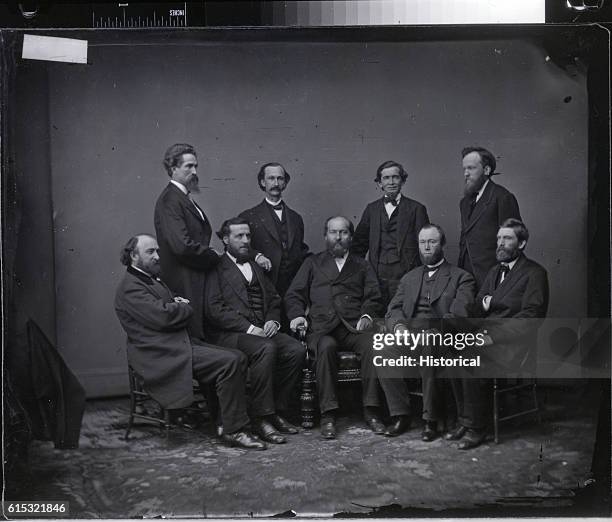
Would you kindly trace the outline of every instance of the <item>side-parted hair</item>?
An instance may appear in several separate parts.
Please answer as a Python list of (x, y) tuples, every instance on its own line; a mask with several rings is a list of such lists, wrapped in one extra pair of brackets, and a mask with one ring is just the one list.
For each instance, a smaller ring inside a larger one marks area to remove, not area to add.
[(163, 164), (167, 172), (168, 176), (172, 177), (172, 168), (180, 165), (184, 154), (192, 154), (197, 157), (197, 155), (194, 147), (191, 145), (183, 143), (178, 143), (180, 144), (175, 144), (169, 147), (164, 155)]
[(282, 164), (275, 162), (270, 162), (261, 166), (259, 170), (257, 175), (258, 185), (261, 190), (265, 191), (265, 189), (261, 183), (265, 178), (265, 169), (269, 167), (279, 167), (283, 170), (285, 179), (285, 184), (288, 184), (290, 180), (290, 175)]
[(440, 242), (441, 246), (445, 246), (446, 242), (446, 238), (445, 233), (441, 226), (438, 225), (433, 223), (428, 223), (423, 226), (419, 231), (419, 235), (422, 230), (435, 229), (439, 232), (440, 238)]
[(230, 235), (230, 227), (233, 225), (246, 225), (250, 225), (249, 221), (244, 218), (240, 217), (233, 217), (233, 218), (225, 220), (222, 224), (220, 229), (216, 233), (219, 239), (223, 241), (223, 237)]
[(145, 233), (141, 234), (138, 234), (130, 238), (122, 248), (120, 254), (120, 262), (125, 266), (131, 266), (132, 262), (131, 256), (137, 248), (138, 242), (141, 237), (148, 237), (153, 239), (157, 239), (153, 235)]
[(493, 154), (485, 148), (473, 146), (463, 148), (461, 153), (462, 159), (467, 155), (473, 152), (478, 153), (481, 159), (481, 164), (483, 168), (490, 167), (490, 171), (489, 176), (496, 174), (496, 160)]
[(507, 218), (500, 226), (500, 228), (512, 228), (519, 242), (519, 243), (524, 241), (527, 242), (529, 238), (529, 232), (527, 228), (523, 222), (515, 218)]
[(326, 219), (324, 227), (324, 236), (327, 234), (328, 230), (328, 223), (332, 220), (337, 218), (341, 218), (345, 220), (348, 224), (349, 231), (352, 237), (354, 234), (354, 226), (351, 220), (346, 217), (341, 215), (336, 215), (338, 216), (332, 216)]
[(400, 163), (390, 160), (383, 162), (377, 169), (376, 174), (374, 181), (379, 182), (381, 181), (381, 175), (383, 170), (394, 167), (398, 169), (402, 182), (406, 182), (408, 175), (404, 168)]

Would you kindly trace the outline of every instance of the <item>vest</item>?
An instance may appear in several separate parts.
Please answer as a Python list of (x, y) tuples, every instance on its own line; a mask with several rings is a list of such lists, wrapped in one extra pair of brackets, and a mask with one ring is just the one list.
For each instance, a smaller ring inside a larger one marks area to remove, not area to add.
[(254, 271), (251, 283), (244, 279), (244, 283), (246, 287), (249, 304), (249, 309), (250, 315), (249, 319), (253, 325), (262, 328), (265, 322), (264, 301), (263, 292), (256, 275)]
[(422, 281), (418, 299), (415, 307), (414, 318), (429, 318), (436, 317), (431, 307), (429, 297), (433, 291), (433, 287), (437, 278), (439, 271), (439, 269), (435, 271), (431, 278), (428, 275), (428, 270), (426, 266), (423, 270)]
[(284, 206), (282, 216), (282, 220), (278, 218), (277, 214), (272, 207), (273, 206), (268, 204), (274, 222), (281, 240), (281, 260), (279, 266), (279, 273), (283, 274), (287, 272), (289, 267), (288, 240), (288, 232), (286, 216), (287, 214), (287, 209), (285, 204)]
[(379, 263), (382, 264), (392, 264), (399, 263), (400, 259), (397, 246), (397, 236), (398, 232), (397, 217), (399, 213), (398, 207), (395, 209), (390, 218), (389, 218), (383, 204), (381, 209), (380, 230)]

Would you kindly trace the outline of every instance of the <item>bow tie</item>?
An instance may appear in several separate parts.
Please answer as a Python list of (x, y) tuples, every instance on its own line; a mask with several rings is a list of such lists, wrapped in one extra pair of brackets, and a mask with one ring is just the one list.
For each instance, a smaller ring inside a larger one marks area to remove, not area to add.
[(383, 198), (385, 204), (389, 203), (393, 205), (393, 206), (397, 206), (399, 203), (396, 198), (397, 197), (393, 197), (385, 195)]
[(283, 201), (280, 201), (278, 204), (274, 205), (271, 204), (270, 206), (276, 211), (281, 211), (284, 209), (284, 205)]
[(507, 275), (510, 269), (509, 265), (505, 264), (501, 264), (500, 269), (500, 274), (503, 274), (504, 278)]

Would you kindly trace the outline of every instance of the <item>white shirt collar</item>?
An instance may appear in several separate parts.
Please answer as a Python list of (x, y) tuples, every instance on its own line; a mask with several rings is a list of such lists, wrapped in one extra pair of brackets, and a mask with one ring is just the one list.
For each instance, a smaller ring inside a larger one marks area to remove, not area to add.
[(182, 184), (176, 181), (171, 179), (170, 182), (171, 183), (177, 187), (186, 195), (188, 195), (189, 192), (187, 188)]
[(512, 269), (518, 260), (518, 257), (512, 261), (508, 263), (502, 262), (502, 264), (506, 264), (508, 266), (509, 270), (513, 270)]
[(237, 258), (235, 257), (226, 250), (225, 253), (236, 265), (239, 265), (244, 264), (249, 262), (247, 261), (244, 262), (246, 263), (238, 263)]
[(265, 200), (269, 205), (274, 206), (281, 204), (283, 202), (282, 198), (277, 202), (276, 203), (271, 201), (266, 197)]
[(438, 268), (442, 264), (445, 262), (445, 258), (442, 258), (439, 262), (433, 265), (426, 265), (429, 270), (431, 271)]
[[(401, 192), (398, 192), (397, 196), (396, 196), (395, 200), (399, 205), (400, 200), (402, 196)], [(386, 205), (391, 204), (390, 202), (385, 202)]]
[(476, 201), (478, 201), (481, 197), (484, 191), (490, 180), (490, 179), (488, 176), (487, 179), (481, 188), (478, 192), (476, 197)]
[(140, 272), (153, 279), (159, 280), (158, 279), (157, 277), (152, 275), (141, 269), (133, 264), (131, 264), (131, 267), (136, 270)]

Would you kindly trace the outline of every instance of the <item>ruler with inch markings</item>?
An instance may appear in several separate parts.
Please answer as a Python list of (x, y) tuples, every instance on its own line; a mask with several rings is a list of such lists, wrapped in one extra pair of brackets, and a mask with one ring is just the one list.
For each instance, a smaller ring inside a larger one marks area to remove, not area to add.
[(126, 2), (126, 3), (93, 4), (91, 18), (93, 28), (122, 28), (173, 27), (188, 27), (188, 2), (172, 2), (147, 4)]

